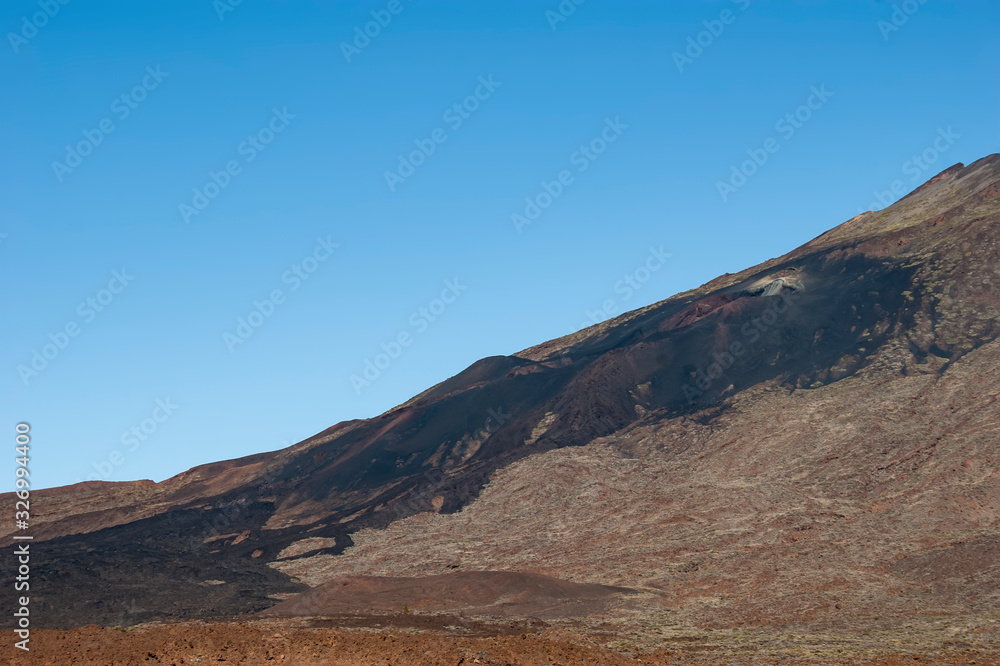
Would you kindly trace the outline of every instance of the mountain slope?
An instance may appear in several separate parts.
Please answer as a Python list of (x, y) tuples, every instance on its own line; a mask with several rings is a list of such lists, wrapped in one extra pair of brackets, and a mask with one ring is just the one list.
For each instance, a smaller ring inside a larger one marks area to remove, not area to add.
[(40, 621), (55, 626), (248, 613), (270, 607), (277, 598), (311, 586), (345, 574), (427, 575), (462, 570), (510, 569), (653, 591), (694, 618), (720, 623), (869, 618), (882, 604), (898, 615), (984, 612), (998, 600), (977, 586), (997, 585), (997, 337), (1000, 332), (999, 155), (945, 171), (886, 210), (857, 217), (784, 256), (514, 356), (488, 358), (376, 419), (342, 423), (287, 450), (199, 467), (159, 484), (85, 484), (36, 493), (36, 541), (44, 541), (49, 567), (37, 576)]

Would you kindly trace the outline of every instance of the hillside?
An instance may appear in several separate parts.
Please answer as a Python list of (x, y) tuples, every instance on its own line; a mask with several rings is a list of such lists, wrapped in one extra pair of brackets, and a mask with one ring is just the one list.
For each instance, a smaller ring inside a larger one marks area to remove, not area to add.
[[(472, 572), (515, 572), (635, 591), (618, 606), (601, 604), (600, 621), (632, 631), (638, 621), (648, 633), (755, 627), (843, 632), (954, 624), (956, 641), (995, 640), (1000, 592), (1000, 267), (1000, 155), (952, 167), (885, 210), (856, 217), (784, 256), (519, 354), (487, 358), (376, 419), (341, 423), (286, 450), (202, 466), (163, 482), (87, 483), (35, 493), (35, 544), (46, 553), (33, 584), (39, 625), (55, 628), (243, 615), (264, 611), (289, 596), (348, 576), (408, 578)], [(457, 611), (486, 603), (458, 596), (448, 608)], [(334, 610), (312, 602), (310, 615)]]

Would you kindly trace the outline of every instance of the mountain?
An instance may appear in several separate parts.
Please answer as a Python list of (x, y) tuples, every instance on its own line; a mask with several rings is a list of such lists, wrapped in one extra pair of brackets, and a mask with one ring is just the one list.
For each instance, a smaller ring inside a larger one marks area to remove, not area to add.
[[(1000, 154), (950, 168), (882, 212), (865, 212), (781, 257), (513, 356), (490, 357), (374, 419), (344, 422), (282, 451), (197, 467), (163, 482), (85, 483), (33, 493), (34, 548), (44, 552), (44, 566), (32, 571), (33, 613), (39, 626), (111, 625), (184, 618), (237, 616), (268, 610), (282, 599), (339, 581), (368, 581), (370, 598), (401, 599), (394, 590), (420, 589), (422, 598), (434, 597), (431, 583), (412, 582), (429, 576), (441, 589), (475, 589), (476, 575), (491, 585), (516, 571), (527, 596), (544, 588), (544, 598), (576, 602), (601, 592), (601, 614), (614, 599), (645, 627), (810, 627), (818, 631), (875, 631), (938, 622), (990, 630), (1000, 604)], [(6, 522), (2, 542), (8, 572), (14, 569), (10, 529)], [(275, 612), (291, 612), (297, 600), (331, 599), (317, 590), (292, 599)], [(314, 615), (326, 610), (322, 602), (301, 601)], [(459, 608), (461, 599), (426, 607)], [(381, 588), (370, 576), (388, 577)]]

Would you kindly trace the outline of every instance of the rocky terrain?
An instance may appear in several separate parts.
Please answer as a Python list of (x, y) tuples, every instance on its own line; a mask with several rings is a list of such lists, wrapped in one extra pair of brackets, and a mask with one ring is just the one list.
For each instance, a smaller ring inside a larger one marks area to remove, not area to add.
[(305, 617), (349, 613), (364, 609), (369, 612), (461, 612), (465, 615), (546, 619), (585, 617), (603, 613), (610, 608), (625, 606), (629, 597), (642, 595), (637, 590), (593, 584), (575, 583), (537, 574), (514, 572), (469, 571), (418, 577), (356, 576), (334, 579), (293, 597), (263, 612), (264, 617)]
[(915, 636), (866, 634), (847, 642), (831, 643), (831, 636), (780, 631), (760, 632), (705, 632), (671, 637), (668, 648), (640, 652), (620, 645), (620, 636), (605, 629), (582, 631), (567, 628), (537, 627), (527, 623), (478, 623), (452, 617), (436, 618), (366, 616), (362, 618), (331, 618), (343, 628), (329, 629), (326, 621), (277, 622), (273, 620), (233, 622), (197, 621), (129, 629), (89, 626), (69, 631), (41, 630), (29, 660), (0, 663), (68, 664), (91, 666), (147, 664), (284, 664), (298, 666), (442, 666), (446, 665), (523, 666), (702, 666), (723, 664), (784, 665), (935, 666), (991, 665), (999, 662), (979, 651), (955, 646), (929, 648)]
[[(634, 663), (738, 663), (743, 659), (771, 663), (914, 663), (991, 663), (1000, 650), (1000, 289), (1000, 155), (946, 170), (886, 210), (858, 216), (786, 255), (514, 356), (487, 358), (376, 419), (341, 423), (287, 450), (199, 467), (161, 483), (85, 483), (35, 494), (36, 542), (47, 562), (32, 584), (38, 625), (68, 631), (37, 640), (79, 654), (114, 654), (124, 663), (144, 650), (161, 663), (198, 663), (223, 649), (297, 663)], [(238, 616), (245, 622), (192, 622)]]

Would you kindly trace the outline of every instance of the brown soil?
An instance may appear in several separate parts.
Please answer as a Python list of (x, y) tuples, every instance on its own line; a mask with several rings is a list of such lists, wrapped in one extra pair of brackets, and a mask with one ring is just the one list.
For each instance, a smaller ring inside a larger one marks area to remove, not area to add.
[(494, 615), (550, 619), (588, 616), (604, 612), (611, 604), (620, 605), (623, 595), (635, 592), (626, 588), (576, 583), (532, 573), (483, 571), (479, 572), (460, 572), (417, 578), (358, 576), (338, 578), (287, 600), (261, 613), (267, 616), (308, 616), (371, 611), (460, 611), (468, 615)]
[(42, 630), (32, 633), (32, 652), (12, 657), (5, 648), (0, 663), (81, 666), (123, 666), (137, 664), (274, 664), (354, 666), (511, 665), (586, 665), (804, 664), (859, 664), (869, 666), (999, 664), (995, 655), (965, 652), (907, 652), (869, 654), (837, 648), (817, 649), (813, 646), (785, 643), (777, 653), (736, 641), (707, 643), (700, 637), (677, 638), (670, 648), (644, 654), (616, 651), (600, 644), (599, 638), (558, 629), (510, 634), (511, 625), (496, 625), (497, 634), (489, 637), (455, 636), (460, 628), (446, 624), (455, 618), (437, 615), (438, 633), (389, 630), (381, 626), (392, 621), (384, 617), (368, 617), (369, 630), (317, 628), (303, 621), (201, 622), (149, 626), (132, 630), (88, 626), (68, 631)]

